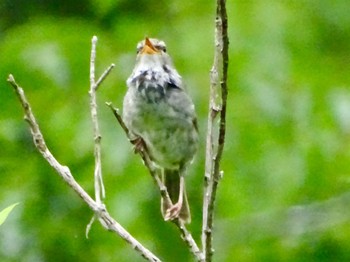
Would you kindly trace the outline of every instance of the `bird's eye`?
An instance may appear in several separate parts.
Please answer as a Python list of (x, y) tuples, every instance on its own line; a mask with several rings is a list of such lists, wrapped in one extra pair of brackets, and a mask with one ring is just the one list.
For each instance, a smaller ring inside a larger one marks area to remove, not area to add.
[(154, 47), (158, 50), (160, 50), (166, 53), (166, 47), (162, 45), (157, 45)]

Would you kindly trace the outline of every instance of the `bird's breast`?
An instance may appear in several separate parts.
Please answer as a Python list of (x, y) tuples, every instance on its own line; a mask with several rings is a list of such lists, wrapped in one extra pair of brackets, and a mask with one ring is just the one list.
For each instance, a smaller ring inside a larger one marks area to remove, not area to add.
[(171, 89), (176, 89), (180, 88), (181, 84), (179, 77), (175, 74), (171, 74), (171, 71), (167, 70), (165, 71), (166, 67), (157, 67), (157, 68), (137, 70), (128, 80), (128, 86), (137, 90), (144, 100), (148, 103), (158, 103), (165, 99), (167, 92)]
[(145, 70), (134, 72), (127, 82), (129, 88), (124, 103), (124, 114), (126, 123), (133, 133), (143, 138), (154, 161), (163, 167), (174, 168), (191, 160), (196, 150), (197, 146), (198, 135), (193, 123), (194, 114), (188, 114), (187, 109), (192, 102), (188, 99), (181, 87), (181, 81), (178, 76), (161, 70)]

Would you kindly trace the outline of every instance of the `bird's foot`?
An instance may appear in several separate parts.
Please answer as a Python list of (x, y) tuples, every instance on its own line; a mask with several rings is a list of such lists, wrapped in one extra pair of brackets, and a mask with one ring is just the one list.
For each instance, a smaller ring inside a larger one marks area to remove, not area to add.
[(166, 221), (177, 219), (179, 217), (182, 206), (182, 204), (178, 202), (167, 209), (166, 212), (164, 219)]
[(141, 137), (136, 137), (135, 139), (131, 140), (131, 142), (134, 146), (134, 153), (136, 153), (141, 152), (146, 150), (146, 145), (144, 141)]

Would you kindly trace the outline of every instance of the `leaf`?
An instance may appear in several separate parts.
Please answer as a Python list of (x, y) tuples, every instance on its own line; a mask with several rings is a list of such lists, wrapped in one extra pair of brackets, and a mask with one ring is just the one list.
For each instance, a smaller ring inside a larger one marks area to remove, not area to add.
[(4, 209), (0, 212), (0, 227), (3, 224), (7, 217), (15, 206), (19, 204), (19, 203), (20, 202), (16, 203)]

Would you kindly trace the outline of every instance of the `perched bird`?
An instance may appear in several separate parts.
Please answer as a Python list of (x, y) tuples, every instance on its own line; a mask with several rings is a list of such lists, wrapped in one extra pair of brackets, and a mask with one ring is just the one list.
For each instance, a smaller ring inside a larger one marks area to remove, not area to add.
[(185, 187), (184, 176), (187, 166), (191, 163), (198, 146), (198, 131), (194, 104), (184, 88), (180, 76), (174, 67), (170, 57), (167, 53), (165, 42), (147, 37), (142, 41), (138, 43), (136, 63), (133, 72), (127, 80), (128, 89), (123, 101), (123, 119), (130, 132), (131, 136), (142, 140), (151, 159), (157, 167), (161, 169), (163, 182), (166, 187), (172, 202), (171, 207), (162, 199), (161, 208), (162, 214), (165, 220), (181, 219), (184, 223), (190, 223), (191, 217)]

